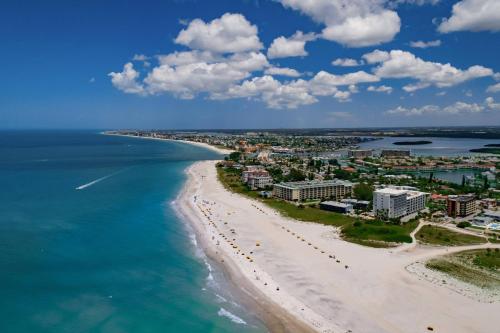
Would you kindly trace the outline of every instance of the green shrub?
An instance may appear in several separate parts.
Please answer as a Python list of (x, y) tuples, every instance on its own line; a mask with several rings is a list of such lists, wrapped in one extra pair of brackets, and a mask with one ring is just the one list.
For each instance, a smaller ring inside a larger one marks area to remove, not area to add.
[(462, 228), (466, 228), (471, 226), (471, 224), (469, 222), (465, 221), (461, 222), (460, 221), (457, 225), (457, 227)]

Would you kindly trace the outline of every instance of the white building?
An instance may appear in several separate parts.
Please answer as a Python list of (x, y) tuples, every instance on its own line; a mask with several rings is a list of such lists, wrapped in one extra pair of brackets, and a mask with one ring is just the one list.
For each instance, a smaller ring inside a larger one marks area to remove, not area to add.
[(273, 178), (269, 176), (258, 176), (250, 175), (249, 174), (247, 183), (250, 188), (253, 189), (262, 189), (273, 185)]
[(375, 215), (387, 218), (398, 218), (417, 213), (425, 208), (427, 194), (423, 192), (403, 189), (391, 188), (382, 188), (373, 192), (373, 211)]

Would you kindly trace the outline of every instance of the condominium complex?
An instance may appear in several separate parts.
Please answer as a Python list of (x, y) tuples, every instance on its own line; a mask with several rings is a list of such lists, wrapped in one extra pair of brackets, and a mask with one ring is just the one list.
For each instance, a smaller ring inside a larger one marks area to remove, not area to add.
[(316, 199), (322, 199), (333, 198), (338, 200), (352, 195), (352, 183), (335, 179), (334, 180), (318, 181), (284, 182), (286, 183), (275, 184), (273, 190), (273, 195), (278, 198), (291, 201), (300, 201)]
[(249, 166), (246, 166), (244, 171), (242, 173), (241, 178), (242, 182), (247, 184), (252, 190), (259, 189), (263, 189), (273, 184), (273, 180), (268, 171), (263, 168), (265, 167), (258, 165), (253, 165)]
[(248, 186), (252, 189), (263, 189), (272, 185), (273, 183), (273, 178), (268, 175), (267, 176), (249, 175), (248, 178), (247, 182)]
[(349, 150), (348, 153), (348, 157), (356, 158), (361, 159), (372, 156), (372, 150)]
[(477, 208), (476, 203), (475, 196), (471, 194), (467, 195), (452, 195), (448, 196), (447, 203), (447, 210), (448, 216), (453, 217), (465, 217), (474, 213)]
[(382, 150), (381, 152), (381, 156), (383, 157), (390, 158), (409, 157), (410, 155), (410, 151), (408, 150), (400, 150), (390, 149), (388, 150)]
[(379, 189), (373, 192), (373, 211), (375, 215), (387, 218), (399, 218), (405, 216), (414, 214), (424, 209), (426, 204), (426, 199), (427, 193), (405, 189), (391, 188), (385, 188)]
[(267, 170), (265, 170), (263, 166), (257, 165), (256, 166), (252, 165), (253, 166), (246, 166), (244, 172), (243, 170), (241, 178), (242, 182), (247, 183), (248, 181), (249, 176), (269, 176), (269, 174)]

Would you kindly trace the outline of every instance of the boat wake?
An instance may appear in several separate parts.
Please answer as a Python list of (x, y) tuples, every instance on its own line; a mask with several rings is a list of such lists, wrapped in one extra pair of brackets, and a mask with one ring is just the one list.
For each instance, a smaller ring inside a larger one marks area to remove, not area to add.
[(74, 189), (76, 190), (82, 190), (98, 183), (115, 175), (123, 171), (124, 170), (119, 170), (121, 171), (118, 171), (100, 178), (94, 180), (90, 182), (79, 186)]

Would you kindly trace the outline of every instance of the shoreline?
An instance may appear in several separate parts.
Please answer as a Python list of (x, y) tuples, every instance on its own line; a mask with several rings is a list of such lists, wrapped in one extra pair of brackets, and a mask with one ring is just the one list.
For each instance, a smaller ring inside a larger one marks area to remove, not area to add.
[(195, 221), (186, 202), (189, 201), (189, 190), (194, 180), (189, 173), (191, 169), (201, 162), (195, 162), (189, 166), (184, 171), (187, 177), (184, 185), (173, 204), (174, 210), (179, 217), (184, 223), (188, 223), (194, 233), (197, 242), (200, 246), (204, 254), (219, 268), (220, 268), (232, 291), (237, 296), (238, 302), (247, 308), (253, 310), (257, 318), (261, 320), (268, 330), (273, 333), (312, 333), (316, 331), (314, 330), (292, 316), (285, 310), (275, 303), (265, 295), (257, 288), (242, 274), (237, 265), (230, 256), (213, 246), (202, 227)]
[[(410, 272), (405, 268), (417, 260), (459, 250), (450, 248), (430, 249), (417, 245), (408, 249), (372, 249), (340, 240), (335, 228), (292, 220), (278, 214), (273, 210), (258, 202), (228, 191), (218, 182), (214, 161), (199, 161), (186, 168), (187, 180), (175, 203), (185, 220), (192, 226), (205, 253), (226, 272), (232, 285), (239, 289), (242, 300), (262, 318), (271, 332), (390, 332), (421, 332), (430, 327), (440, 332), (480, 332), (493, 330), (499, 324), (486, 320), (500, 310), (500, 304), (479, 302)], [(328, 254), (337, 256), (330, 260)], [(308, 241), (299, 241), (302, 236)]]
[(143, 136), (138, 136), (121, 134), (105, 132), (101, 132), (102, 135), (115, 136), (131, 138), (145, 139), (163, 141), (173, 142), (177, 142), (191, 145), (207, 149), (218, 153), (224, 155), (234, 152), (234, 150), (217, 147), (211, 145), (206, 143), (192, 141), (184, 140), (176, 140), (172, 139), (158, 138)]
[[(297, 221), (282, 216), (272, 209), (257, 201), (226, 190), (218, 180), (215, 161), (199, 161), (193, 163), (184, 170), (187, 178), (175, 201), (175, 209), (181, 219), (192, 227), (197, 241), (208, 258), (221, 269), (239, 300), (256, 314), (271, 332), (369, 332), (420, 333), (431, 329), (440, 332), (487, 332), (496, 330), (500, 321), (491, 320), (500, 310), (500, 303), (486, 303), (474, 299), (408, 270), (408, 266), (422, 260), (460, 250), (460, 247), (430, 248), (418, 245), (386, 249), (372, 249), (340, 240), (336, 228), (316, 224)], [(481, 247), (500, 248), (500, 245), (488, 244)]]

